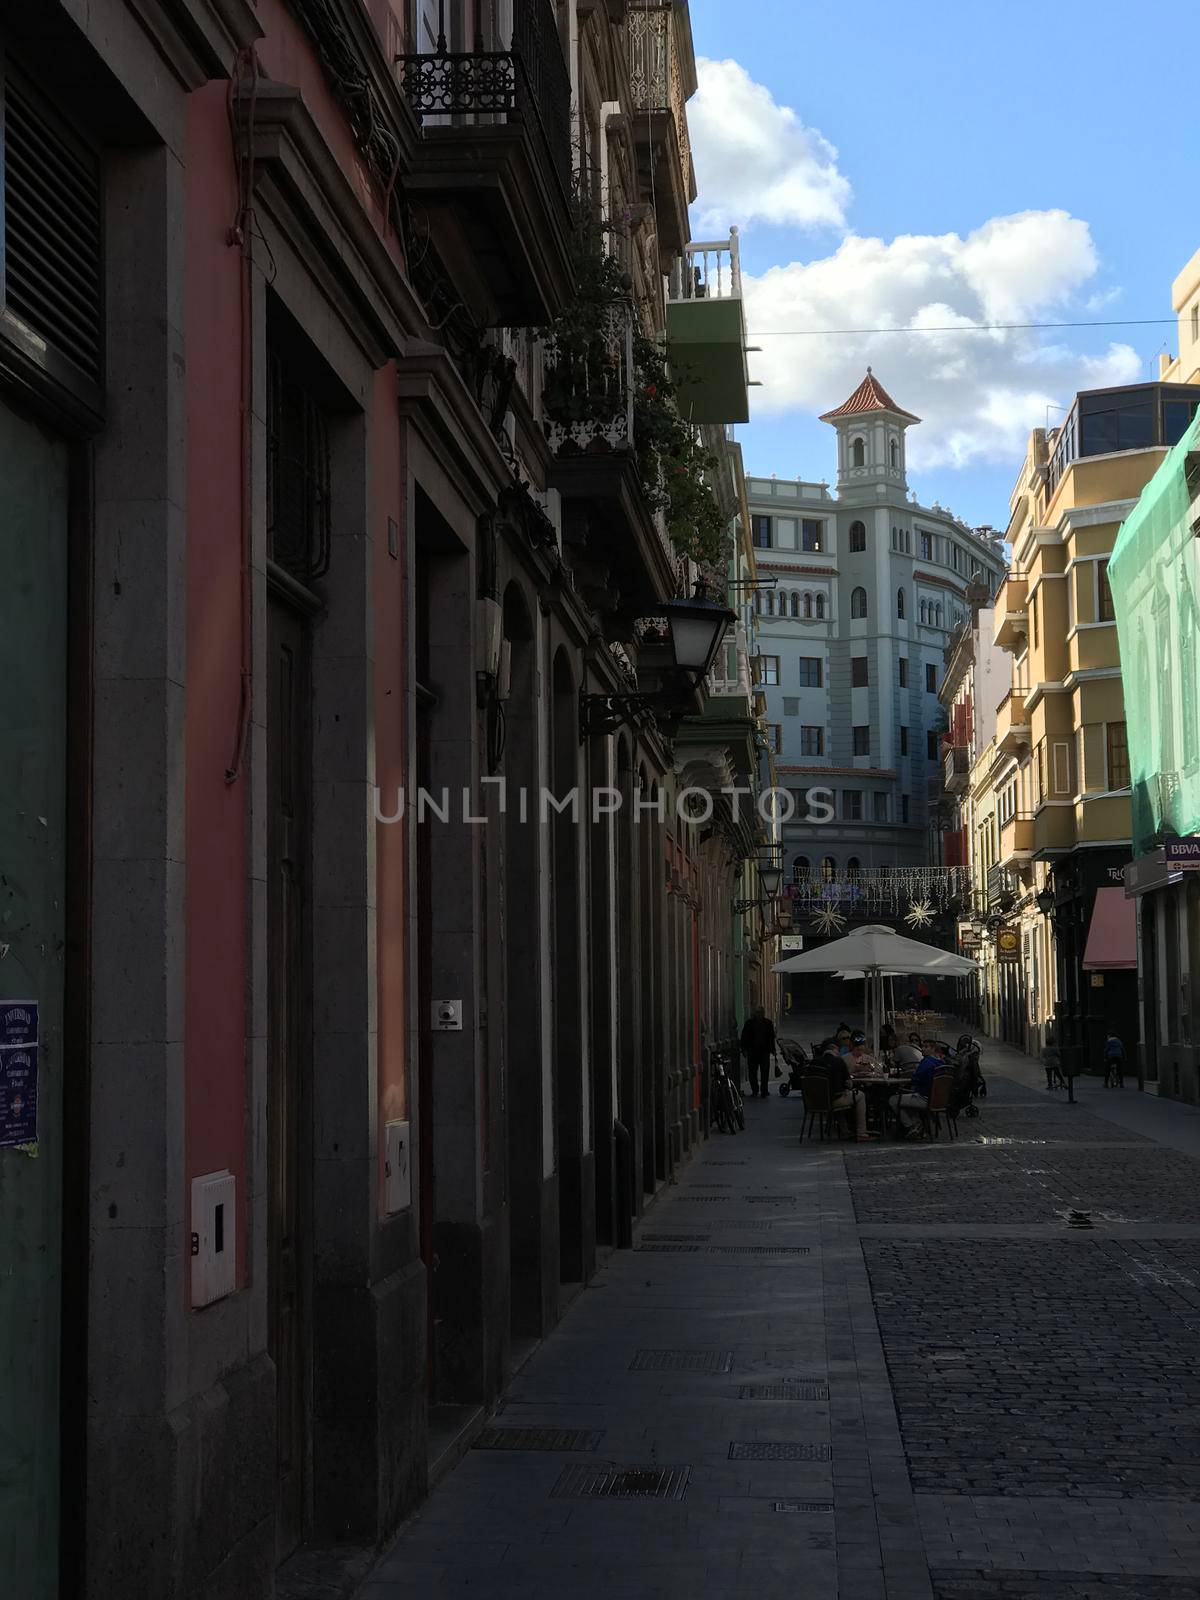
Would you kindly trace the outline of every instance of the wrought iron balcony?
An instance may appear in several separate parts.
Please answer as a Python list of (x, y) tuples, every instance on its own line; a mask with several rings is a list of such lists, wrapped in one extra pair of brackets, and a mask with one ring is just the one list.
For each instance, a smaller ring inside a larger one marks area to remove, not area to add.
[(569, 343), (549, 341), (546, 346), (543, 397), (547, 443), (556, 455), (631, 450), (634, 442), (633, 315), (630, 305), (613, 306), (591, 332)]
[(669, 251), (682, 251), (688, 239), (687, 208), (697, 194), (686, 112), (686, 99), (695, 89), (695, 68), (686, 8), (651, 0), (635, 0), (625, 15), (632, 117), (631, 130), (637, 147), (643, 200), (655, 200), (660, 239)]
[(449, 47), (443, 0), (435, 49), (396, 58), (401, 85), (421, 125), (423, 134), (416, 167), (404, 187), (424, 205), (447, 267), (455, 281), (467, 285), (469, 301), (487, 303), (491, 325), (536, 326), (551, 320), (571, 289), (569, 250), (572, 187), (570, 82), (551, 0), (523, 0), (515, 7), (511, 43), (508, 49), (453, 49)]

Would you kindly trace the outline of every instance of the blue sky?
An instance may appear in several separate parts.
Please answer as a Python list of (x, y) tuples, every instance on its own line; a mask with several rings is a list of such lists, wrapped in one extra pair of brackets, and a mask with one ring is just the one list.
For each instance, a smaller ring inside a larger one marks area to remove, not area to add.
[[(767, 284), (748, 295), (752, 335), (770, 326), (941, 324), (943, 306), (958, 321), (1170, 317), (1170, 282), (1200, 244), (1200, 140), (1188, 102), (1195, 88), (1196, 9), (1185, 0), (1041, 4), (1012, 0), (997, 8), (962, 0), (914, 0), (906, 6), (863, 0), (853, 10), (784, 0), (690, 0), (697, 56), (738, 63), (747, 77), (710, 68), (690, 109), (700, 190), (692, 233), (740, 219), (743, 267)], [(740, 431), (749, 471), (818, 478), (833, 476), (832, 433), (815, 414), (844, 400), (870, 361), (897, 401), (928, 419), (911, 437), (910, 483), (924, 502), (941, 501), (971, 522), (1003, 526), (1025, 431), (1046, 421), (1048, 401), (1067, 402), (1076, 388), (1153, 375), (1157, 350), (1176, 347), (1173, 326), (1082, 329), (1049, 334), (885, 335), (870, 341), (750, 338), (771, 351), (751, 363), (770, 388), (752, 390), (753, 421)]]

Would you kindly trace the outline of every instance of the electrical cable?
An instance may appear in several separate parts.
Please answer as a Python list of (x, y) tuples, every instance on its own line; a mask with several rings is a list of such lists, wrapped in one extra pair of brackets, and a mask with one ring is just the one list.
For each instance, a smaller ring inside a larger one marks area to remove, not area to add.
[(1029, 322), (942, 325), (925, 327), (918, 326), (828, 329), (805, 329), (801, 328), (756, 330), (748, 334), (748, 338), (792, 336), (813, 337), (842, 337), (884, 334), (903, 334), (964, 333), (994, 331), (1015, 331), (1175, 325), (1177, 318), (1120, 319), (1089, 321)]

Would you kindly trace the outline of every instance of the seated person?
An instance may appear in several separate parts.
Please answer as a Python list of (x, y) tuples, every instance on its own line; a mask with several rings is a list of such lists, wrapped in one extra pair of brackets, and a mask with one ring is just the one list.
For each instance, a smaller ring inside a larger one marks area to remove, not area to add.
[(806, 1075), (823, 1076), (829, 1080), (831, 1108), (836, 1112), (853, 1110), (855, 1120), (856, 1139), (860, 1142), (869, 1142), (870, 1138), (866, 1126), (867, 1101), (863, 1095), (856, 1093), (851, 1083), (847, 1058), (831, 1051), (826, 1051), (813, 1062)]
[(893, 1025), (885, 1022), (880, 1033), (880, 1048), (883, 1053), (887, 1054), (895, 1050), (899, 1044), (899, 1040)]
[(874, 1062), (864, 1035), (856, 1033), (852, 1042), (849, 1054), (846, 1058), (851, 1076), (870, 1076), (874, 1069)]
[(844, 1057), (848, 1055), (851, 1047), (852, 1039), (851, 1031), (847, 1025), (843, 1023), (836, 1031), (835, 1040), (835, 1046), (838, 1053)]
[(913, 1070), (908, 1087), (900, 1094), (896, 1103), (898, 1120), (909, 1138), (919, 1137), (922, 1130), (921, 1113), (927, 1110), (930, 1091), (935, 1074), (945, 1069), (946, 1065), (940, 1045), (931, 1044), (929, 1053), (918, 1056), (914, 1046), (902, 1047), (896, 1054), (897, 1067), (911, 1066)]

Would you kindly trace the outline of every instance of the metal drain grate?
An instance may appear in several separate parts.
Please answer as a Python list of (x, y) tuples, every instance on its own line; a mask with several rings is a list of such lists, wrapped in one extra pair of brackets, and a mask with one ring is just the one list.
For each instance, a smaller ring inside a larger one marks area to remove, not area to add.
[(727, 1374), (733, 1369), (733, 1351), (695, 1350), (665, 1350), (639, 1349), (628, 1367), (630, 1371), (676, 1371)]
[(790, 1194), (768, 1194), (766, 1195), (752, 1195), (743, 1197), (749, 1204), (770, 1204), (793, 1203), (798, 1202), (798, 1197)]
[(686, 1243), (658, 1242), (649, 1242), (636, 1245), (633, 1253), (698, 1253), (702, 1247), (698, 1244)]
[(818, 1381), (787, 1381), (777, 1384), (755, 1385), (742, 1385), (738, 1392), (738, 1399), (755, 1399), (781, 1401), (809, 1401), (828, 1400), (830, 1391), (827, 1385)]
[(811, 1254), (810, 1247), (777, 1245), (707, 1245), (707, 1253), (743, 1256), (807, 1256)]
[(705, 1181), (693, 1180), (687, 1187), (696, 1189), (709, 1188), (730, 1188), (733, 1186), (732, 1181)]
[(659, 1233), (647, 1233), (642, 1235), (642, 1243), (673, 1244), (700, 1243), (706, 1243), (710, 1236), (706, 1233), (675, 1234)]
[(729, 1460), (798, 1461), (828, 1461), (832, 1458), (830, 1445), (792, 1442), (759, 1442), (735, 1441), (730, 1444), (728, 1454)]
[(676, 1204), (685, 1203), (689, 1204), (710, 1203), (727, 1203), (731, 1197), (727, 1195), (689, 1195), (681, 1194), (674, 1197)]
[(564, 1469), (551, 1491), (551, 1497), (594, 1497), (683, 1500), (690, 1478), (690, 1466), (661, 1467), (653, 1466), (596, 1466), (576, 1465)]
[(734, 1231), (763, 1232), (769, 1231), (777, 1225), (769, 1219), (729, 1219), (725, 1220), (715, 1219), (712, 1225), (723, 1230)]
[(1073, 1229), (1092, 1229), (1094, 1225), (1091, 1212), (1072, 1209), (1065, 1216), (1066, 1226)]
[(596, 1431), (547, 1427), (509, 1427), (498, 1426), (483, 1429), (473, 1444), (475, 1449), (491, 1450), (589, 1452), (596, 1451), (603, 1437), (603, 1430)]
[(795, 1500), (774, 1501), (772, 1509), (776, 1512), (786, 1512), (824, 1514), (830, 1514), (835, 1510), (832, 1502), (807, 1502)]

